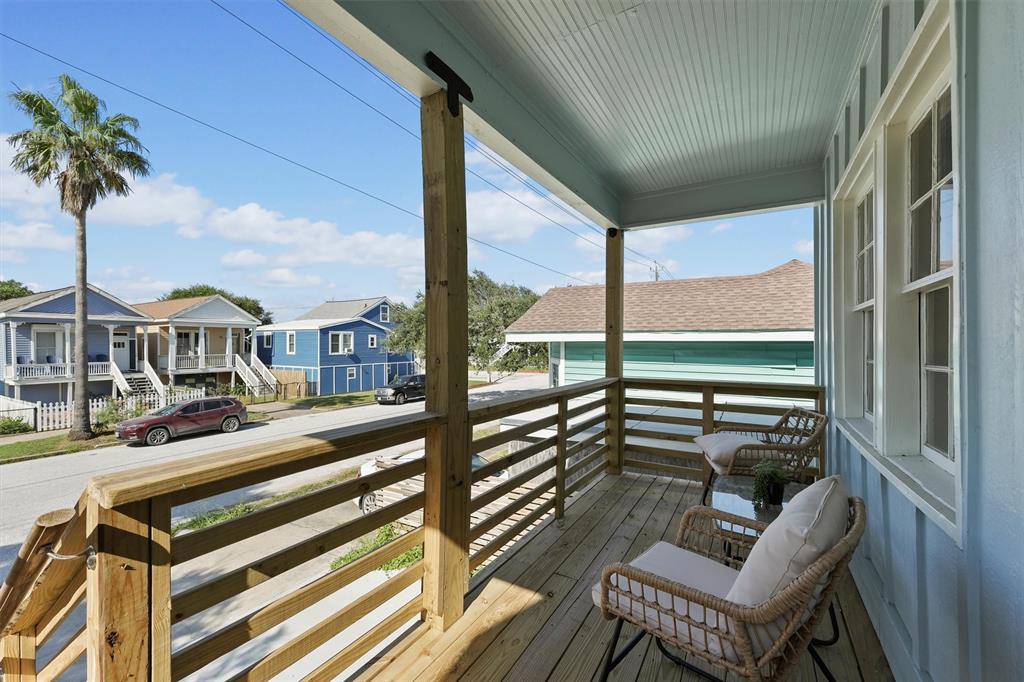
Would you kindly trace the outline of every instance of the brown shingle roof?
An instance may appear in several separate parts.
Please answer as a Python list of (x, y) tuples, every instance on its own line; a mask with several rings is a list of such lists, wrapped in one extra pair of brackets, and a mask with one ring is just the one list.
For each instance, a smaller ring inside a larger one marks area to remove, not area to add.
[(193, 297), (149, 302), (133, 304), (135, 308), (156, 320), (166, 319), (182, 311), (200, 303), (216, 298), (213, 294), (209, 296)]
[[(814, 325), (814, 265), (793, 260), (768, 271), (751, 275), (686, 279), (625, 284), (624, 299), (625, 332), (652, 331), (680, 332), (687, 331), (757, 331), (812, 330)], [(510, 333), (575, 332), (600, 332), (604, 330), (605, 288), (602, 284), (550, 289), (519, 319), (506, 330)]]

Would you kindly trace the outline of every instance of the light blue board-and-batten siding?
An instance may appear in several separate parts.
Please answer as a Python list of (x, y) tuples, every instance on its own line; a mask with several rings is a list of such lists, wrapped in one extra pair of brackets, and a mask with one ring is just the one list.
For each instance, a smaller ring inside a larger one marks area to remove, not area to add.
[[(647, 377), (689, 380), (707, 380), (790, 383), (814, 383), (813, 342), (684, 342), (680, 341), (646, 342), (624, 342), (624, 374), (628, 377)], [(561, 358), (566, 384), (604, 377), (604, 344), (600, 342), (565, 342), (565, 357)], [(559, 344), (553, 342), (551, 350), (553, 359), (559, 357)]]
[[(962, 498), (959, 542), (941, 528), (898, 489), (877, 464), (838, 429), (831, 429), (830, 467), (846, 481), (851, 493), (865, 499), (869, 515), (866, 535), (850, 566), (896, 679), (943, 682), (951, 680), (1004, 681), (1024, 679), (1024, 494), (1024, 329), (1019, 312), (1024, 293), (1024, 210), (1024, 147), (1021, 140), (1020, 102), (1024, 102), (1024, 58), (1020, 36), (1024, 34), (1024, 3), (993, 0), (957, 0), (952, 4), (956, 39), (954, 95), (959, 119), (960, 224), (961, 328), (960, 384)], [(831, 196), (862, 131), (859, 102), (864, 89), (864, 120), (869, 120), (895, 66), (899, 63), (925, 2), (886, 2), (874, 28), (877, 38), (863, 63), (865, 79), (855, 79), (849, 125), (842, 117), (826, 158), (827, 196)], [(831, 308), (828, 287), (843, 271), (827, 255), (835, 249), (830, 228), (833, 208), (827, 201), (816, 240), (824, 290), (818, 297), (827, 323), (840, 312)], [(829, 353), (823, 354), (823, 377), (838, 376)], [(830, 393), (837, 389), (831, 377), (826, 383)]]
[[(87, 329), (87, 352), (90, 357), (94, 357), (100, 354), (109, 355), (109, 339), (107, 327), (95, 325), (89, 325)], [(33, 323), (23, 321), (18, 323), (15, 333), (16, 349), (16, 355), (31, 359), (32, 355), (32, 333)], [(4, 337), (5, 361), (9, 363), (13, 361), (9, 352), (10, 327), (9, 323), (2, 326)], [(58, 355), (62, 361), (68, 361), (64, 357), (64, 348), (58, 350)], [(38, 324), (52, 328), (52, 322)]]
[[(137, 317), (143, 320), (143, 316), (90, 289), (86, 297), (89, 315), (111, 315)], [(63, 314), (73, 314), (75, 310), (75, 297), (72, 292), (63, 296), (27, 308), (23, 311), (25, 314), (36, 313)]]

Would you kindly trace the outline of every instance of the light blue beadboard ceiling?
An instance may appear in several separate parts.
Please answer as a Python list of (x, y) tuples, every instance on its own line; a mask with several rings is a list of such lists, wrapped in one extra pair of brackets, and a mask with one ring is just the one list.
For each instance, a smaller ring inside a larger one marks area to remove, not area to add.
[(467, 104), (466, 128), (600, 224), (635, 228), (818, 201), (824, 197), (823, 158), (873, 21), (877, 19), (881, 0), (333, 0), (287, 0), (296, 7), (420, 97), (434, 91), (441, 82), (425, 65), (426, 52), (435, 52), (474, 88), (475, 101)]
[(441, 7), (503, 71), (551, 117), (576, 154), (588, 161), (621, 197), (820, 161), (835, 122), (835, 115), (874, 4), (869, 0), (638, 1), (634, 0), (507, 0), (500, 2), (441, 1)]

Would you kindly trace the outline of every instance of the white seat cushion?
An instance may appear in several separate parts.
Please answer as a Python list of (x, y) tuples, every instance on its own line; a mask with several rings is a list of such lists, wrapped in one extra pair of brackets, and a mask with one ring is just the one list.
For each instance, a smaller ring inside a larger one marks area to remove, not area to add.
[[(712, 560), (666, 542), (658, 542), (628, 564), (632, 566), (664, 578), (723, 598), (727, 595), (738, 575), (738, 571)], [(722, 655), (722, 647), (718, 636), (706, 636), (704, 631), (690, 626), (684, 621), (669, 617), (652, 607), (609, 590), (608, 600), (611, 607), (631, 612), (637, 621), (645, 621), (649, 628), (705, 649), (716, 655)], [(630, 593), (678, 614), (688, 614), (694, 621), (708, 623), (720, 629), (731, 628), (725, 616), (719, 616), (717, 612), (633, 580), (628, 585)], [(601, 607), (602, 587), (599, 581), (592, 589), (592, 598), (595, 605)], [(626, 590), (626, 578), (613, 574), (612, 584), (621, 589)], [(729, 660), (737, 660), (733, 647), (727, 643), (725, 654)]]
[(839, 476), (832, 476), (818, 481), (795, 495), (777, 518), (767, 528), (753, 547), (727, 597), (731, 601), (750, 606), (762, 603), (789, 585), (825, 552), (833, 547), (845, 535), (848, 519), (849, 505), (847, 492)]
[(736, 455), (741, 448), (751, 445), (762, 445), (762, 441), (743, 434), (731, 433), (715, 433), (696, 437), (694, 441), (701, 449), (712, 468), (720, 475), (728, 475)]

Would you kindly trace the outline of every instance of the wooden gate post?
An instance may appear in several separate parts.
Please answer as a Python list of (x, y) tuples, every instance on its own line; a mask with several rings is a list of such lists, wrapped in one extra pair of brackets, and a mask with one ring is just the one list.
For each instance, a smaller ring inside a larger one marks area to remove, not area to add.
[(447, 105), (447, 92), (442, 90), (421, 99), (421, 109), (426, 292), (426, 374), (427, 378), (426, 411), (445, 416), (445, 422), (428, 430), (426, 440), (424, 574), (424, 606), (430, 626), (445, 630), (461, 616), (469, 574), (469, 500), (471, 484), (470, 453), (470, 430), (468, 418), (468, 346), (467, 245), (463, 116), (460, 104), (458, 116), (453, 116)]
[(618, 378), (618, 382), (606, 390), (608, 398), (608, 473), (620, 474), (623, 468), (625, 444), (625, 391), (623, 383), (624, 283), (624, 234), (620, 229), (610, 228), (606, 232), (606, 270), (605, 375), (610, 378)]
[(3, 667), (5, 682), (9, 679), (13, 682), (35, 682), (37, 670), (36, 663), (36, 639), (35, 628), (19, 632), (7, 634), (0, 639), (0, 661)]
[(88, 542), (96, 550), (95, 565), (87, 571), (87, 665), (89, 680), (170, 680), (170, 506), (166, 497), (143, 500), (109, 509), (102, 506), (94, 499), (89, 499), (86, 518)]

